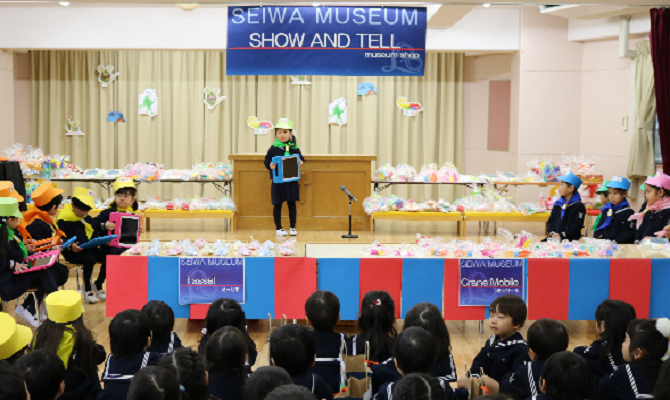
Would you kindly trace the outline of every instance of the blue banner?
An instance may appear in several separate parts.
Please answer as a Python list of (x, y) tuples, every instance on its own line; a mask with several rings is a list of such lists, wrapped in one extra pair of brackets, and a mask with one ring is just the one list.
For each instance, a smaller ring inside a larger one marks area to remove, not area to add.
[(245, 303), (245, 261), (244, 257), (234, 258), (206, 257), (179, 258), (179, 304), (183, 305), (190, 304), (209, 304), (220, 298), (228, 298), (236, 300), (241, 304)]
[(525, 300), (524, 259), (460, 259), (459, 306), (488, 306), (496, 298), (508, 294), (516, 294)]
[(227, 75), (331, 75), (354, 76), (424, 76), (426, 28), (427, 20), (426, 9), (421, 7), (315, 7), (268, 6), (264, 7), (228, 7)]

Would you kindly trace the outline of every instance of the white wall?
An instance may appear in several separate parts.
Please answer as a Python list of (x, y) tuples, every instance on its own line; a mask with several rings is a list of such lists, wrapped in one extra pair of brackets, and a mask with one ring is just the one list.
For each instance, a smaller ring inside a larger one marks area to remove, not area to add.
[[(620, 18), (615, 17), (592, 20), (584, 20), (570, 19), (568, 27), (568, 41), (582, 41), (618, 38), (619, 32), (619, 24)], [(633, 15), (630, 22), (630, 35), (643, 34), (647, 34), (650, 32), (651, 24), (649, 13)]]

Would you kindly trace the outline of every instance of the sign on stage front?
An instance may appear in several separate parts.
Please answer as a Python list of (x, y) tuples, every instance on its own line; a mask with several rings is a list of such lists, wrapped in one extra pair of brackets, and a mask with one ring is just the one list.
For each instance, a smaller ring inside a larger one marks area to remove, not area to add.
[(179, 303), (183, 305), (194, 304), (209, 304), (220, 298), (228, 298), (236, 300), (243, 305), (245, 301), (245, 261), (243, 257), (232, 258), (210, 257), (190, 257), (179, 259)]
[(461, 259), (459, 267), (460, 272), (459, 287), (459, 306), (488, 306), (496, 298), (508, 294), (514, 294), (526, 300), (525, 287), (524, 259)]

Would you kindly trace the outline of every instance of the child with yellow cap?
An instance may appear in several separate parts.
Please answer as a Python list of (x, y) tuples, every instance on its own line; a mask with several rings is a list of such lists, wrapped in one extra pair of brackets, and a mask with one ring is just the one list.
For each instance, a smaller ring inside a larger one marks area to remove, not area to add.
[(14, 319), (9, 314), (2, 312), (0, 312), (0, 336), (0, 360), (5, 360), (13, 366), (19, 358), (26, 353), (33, 336), (32, 331), (27, 327), (22, 325), (18, 325)]
[(96, 296), (91, 287), (91, 280), (94, 267), (97, 262), (102, 263), (98, 277), (95, 283), (97, 288), (102, 288), (106, 275), (105, 252), (99, 248), (83, 250), (80, 246), (88, 242), (94, 237), (101, 236), (101, 232), (96, 232), (93, 227), (95, 221), (88, 215), (89, 211), (95, 207), (94, 194), (91, 190), (78, 187), (74, 189), (70, 204), (66, 204), (57, 219), (57, 225), (65, 234), (68, 238), (77, 237), (76, 242), (68, 247), (62, 249), (62, 256), (70, 263), (83, 265), (85, 301), (90, 304), (96, 303), (100, 300)]
[[(28, 252), (18, 231), (19, 221), (22, 216), (19, 210), (17, 199), (9, 197), (0, 198), (0, 299), (7, 301), (13, 300), (23, 295), (27, 289), (34, 286), (38, 287), (37, 296), (39, 302), (47, 294), (58, 290), (57, 284), (48, 269), (16, 274), (14, 272), (31, 268), (26, 260)], [(36, 316), (35, 305), (32, 296), (21, 305), (17, 306), (14, 312), (35, 327), (40, 326)]]
[(83, 316), (84, 310), (79, 292), (70, 290), (65, 290), (50, 294), (45, 300), (48, 315), (48, 319), (41, 325), (35, 334), (32, 350), (45, 350), (57, 354), (64, 364), (66, 369), (65, 382), (65, 391), (58, 399), (94, 399), (101, 390), (101, 386), (98, 374), (98, 365), (105, 361), (106, 353), (103, 347), (96, 343), (90, 330), (84, 325)]

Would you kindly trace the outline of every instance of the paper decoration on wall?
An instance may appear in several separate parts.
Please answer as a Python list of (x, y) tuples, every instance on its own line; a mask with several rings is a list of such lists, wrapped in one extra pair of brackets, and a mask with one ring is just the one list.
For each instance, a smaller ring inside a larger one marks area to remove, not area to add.
[(120, 75), (120, 72), (113, 74), (114, 66), (110, 65), (106, 66), (100, 65), (98, 68), (99, 74), (98, 81), (101, 83), (102, 87), (107, 87), (110, 82), (114, 81), (117, 76)]
[(227, 97), (223, 96), (219, 97), (221, 89), (219, 88), (212, 88), (206, 87), (204, 90), (205, 96), (204, 103), (208, 105), (208, 109), (214, 109), (219, 103), (223, 101)]
[(267, 131), (274, 128), (273, 124), (268, 121), (258, 121), (257, 116), (250, 116), (247, 121), (248, 126), (254, 129), (254, 134), (267, 134)]
[(329, 104), (329, 124), (337, 124), (341, 126), (347, 123), (347, 112), (346, 99), (342, 97), (337, 99), (333, 102)]
[(110, 111), (108, 114), (107, 119), (108, 117), (108, 122), (125, 122), (125, 119), (124, 114), (118, 111)]
[(156, 92), (156, 89), (145, 89), (143, 93), (139, 95), (138, 99), (139, 105), (139, 115), (158, 116), (158, 100)]
[(407, 102), (407, 99), (404, 97), (399, 97), (397, 100), (397, 106), (403, 110), (403, 115), (408, 116), (416, 116), (416, 113), (423, 111), (422, 105), (417, 102)]
[(357, 95), (376, 95), (377, 93), (377, 89), (375, 85), (371, 83), (360, 83), (358, 86), (357, 91)]
[(80, 126), (81, 122), (79, 121), (75, 121), (72, 116), (68, 116), (67, 118), (69, 125), (65, 123), (65, 128), (67, 132), (66, 135), (71, 136), (82, 136), (86, 134), (81, 131), (80, 130)]
[(311, 85), (311, 82), (308, 81), (306, 75), (292, 75), (290, 76), (291, 80), (291, 84), (296, 85)]

